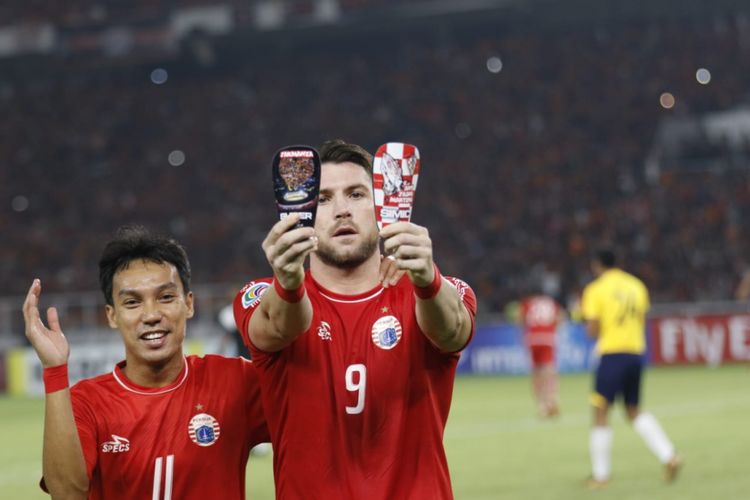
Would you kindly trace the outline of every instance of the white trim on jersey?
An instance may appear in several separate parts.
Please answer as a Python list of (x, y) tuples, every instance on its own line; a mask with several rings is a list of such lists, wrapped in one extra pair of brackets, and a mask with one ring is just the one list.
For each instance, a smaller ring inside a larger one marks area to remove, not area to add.
[(331, 297), (320, 291), (320, 295), (331, 301), (341, 303), (358, 303), (368, 301), (376, 297), (382, 293), (384, 289), (380, 288), (379, 290), (375, 292), (370, 296), (359, 299), (355, 299), (349, 300), (339, 299)]
[(112, 374), (116, 381), (125, 389), (131, 392), (142, 395), (158, 395), (167, 393), (175, 390), (183, 384), (187, 378), (189, 370), (189, 365), (185, 357), (183, 355), (183, 359), (185, 364), (185, 371), (183, 376), (179, 383), (173, 387), (162, 391), (154, 392), (145, 392), (136, 390), (130, 387), (121, 380), (118, 376), (115, 369), (113, 369)]

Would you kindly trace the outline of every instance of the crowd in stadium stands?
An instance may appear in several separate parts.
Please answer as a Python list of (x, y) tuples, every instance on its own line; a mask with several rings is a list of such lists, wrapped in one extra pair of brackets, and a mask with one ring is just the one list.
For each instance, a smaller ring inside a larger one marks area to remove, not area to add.
[[(50, 23), (61, 28), (72, 27), (81, 27), (118, 22), (135, 22), (165, 19), (176, 9), (216, 5), (228, 5), (234, 10), (237, 24), (252, 23), (254, 10), (260, 2), (245, 0), (142, 0), (130, 2), (124, 2), (93, 0), (68, 0), (64, 2), (52, 2), (36, 0), (12, 0), (0, 4), (0, 25), (32, 23)], [(387, 7), (407, 3), (427, 3), (423, 0), (336, 0), (339, 11), (345, 14), (374, 8)], [(315, 10), (320, 0), (272, 0), (268, 3), (278, 3), (288, 15), (311, 15)]]
[[(337, 136), (373, 149), (385, 141), (400, 140), (420, 146), (423, 161), (413, 220), (428, 227), (435, 244), (435, 258), (444, 273), (464, 277), (476, 290), (483, 312), (499, 310), (532, 280), (543, 279), (563, 301), (576, 294), (589, 278), (589, 252), (598, 241), (614, 242), (623, 249), (624, 265), (647, 283), (655, 301), (729, 299), (750, 257), (750, 184), (746, 169), (656, 171), (645, 167), (658, 123), (665, 116), (728, 109), (741, 103), (750, 86), (750, 30), (747, 23), (722, 19), (695, 22), (591, 28), (562, 33), (455, 34), (434, 42), (425, 37), (402, 43), (398, 52), (361, 47), (360, 52), (309, 50), (283, 61), (248, 61), (223, 70), (172, 71), (164, 85), (154, 85), (143, 67), (115, 76), (100, 71), (69, 73), (53, 80), (37, 79), (0, 83), (0, 201), (0, 276), (4, 294), (23, 294), (33, 276), (41, 277), (47, 290), (95, 289), (96, 261), (102, 243), (121, 222), (141, 222), (173, 234), (185, 243), (193, 261), (195, 282), (238, 282), (268, 272), (260, 243), (275, 215), (269, 163), (276, 148), (295, 143), (315, 144)], [(709, 86), (697, 84), (694, 71), (704, 65), (714, 74)], [(674, 110), (659, 107), (659, 95), (667, 90), (677, 96)], [(503, 62), (500, 72), (487, 71), (490, 56)]]

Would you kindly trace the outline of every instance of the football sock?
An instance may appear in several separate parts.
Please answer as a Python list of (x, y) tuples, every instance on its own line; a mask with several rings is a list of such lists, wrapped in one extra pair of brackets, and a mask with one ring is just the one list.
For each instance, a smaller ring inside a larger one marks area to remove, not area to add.
[(609, 479), (611, 471), (611, 450), (613, 438), (613, 432), (610, 427), (596, 426), (591, 429), (590, 434), (590, 454), (591, 458), (593, 479), (600, 481), (604, 481)]
[(644, 441), (650, 450), (654, 453), (661, 463), (666, 464), (674, 455), (674, 447), (664, 431), (655, 417), (651, 413), (642, 412), (634, 419), (633, 424), (634, 428)]

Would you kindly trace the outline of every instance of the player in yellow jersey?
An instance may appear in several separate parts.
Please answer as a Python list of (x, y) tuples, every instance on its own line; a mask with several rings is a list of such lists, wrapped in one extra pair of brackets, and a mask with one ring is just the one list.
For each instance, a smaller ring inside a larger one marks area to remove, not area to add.
[(625, 405), (627, 415), (636, 431), (665, 467), (665, 479), (669, 482), (673, 481), (681, 465), (680, 457), (676, 454), (674, 446), (652, 414), (640, 410), (639, 403), (641, 375), (643, 368), (645, 346), (645, 318), (650, 305), (648, 290), (641, 280), (615, 266), (616, 262), (615, 253), (609, 249), (601, 249), (592, 261), (592, 270), (596, 277), (584, 290), (581, 305), (587, 333), (597, 339), (596, 348), (600, 358), (595, 378), (595, 388), (591, 400), (594, 411), (594, 425), (590, 434), (590, 452), (593, 474), (588, 486), (595, 488), (605, 485), (610, 478), (611, 462), (612, 429), (608, 425), (608, 411), (620, 394)]

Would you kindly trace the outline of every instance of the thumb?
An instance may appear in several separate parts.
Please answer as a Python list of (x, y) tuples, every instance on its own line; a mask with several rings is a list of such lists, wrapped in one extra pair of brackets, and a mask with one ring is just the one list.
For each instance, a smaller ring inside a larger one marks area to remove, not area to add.
[(62, 334), (62, 332), (59, 320), (59, 316), (56, 307), (50, 307), (47, 311), (47, 319), (49, 327), (52, 331)]

